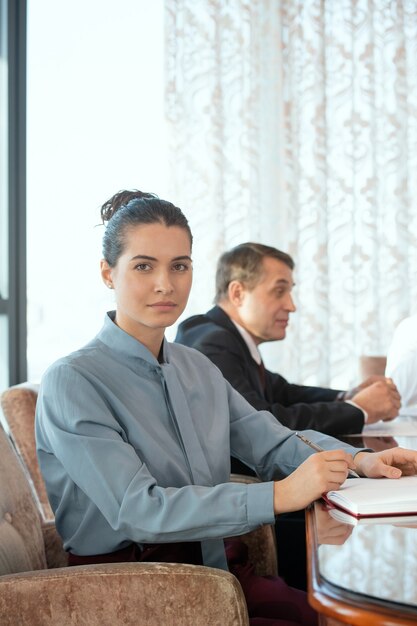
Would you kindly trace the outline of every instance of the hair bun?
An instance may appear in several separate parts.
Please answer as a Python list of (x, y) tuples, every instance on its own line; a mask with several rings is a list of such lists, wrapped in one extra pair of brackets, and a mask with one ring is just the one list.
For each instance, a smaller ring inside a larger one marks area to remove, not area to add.
[(132, 200), (149, 199), (158, 197), (156, 194), (145, 192), (138, 190), (122, 190), (115, 194), (103, 204), (100, 210), (100, 213), (103, 224), (109, 221), (115, 213), (125, 206)]

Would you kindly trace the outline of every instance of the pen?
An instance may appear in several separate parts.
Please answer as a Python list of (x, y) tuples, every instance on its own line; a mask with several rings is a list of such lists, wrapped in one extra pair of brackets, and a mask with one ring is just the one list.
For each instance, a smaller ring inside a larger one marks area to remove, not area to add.
[[(325, 450), (315, 443), (309, 440), (304, 436), (297, 432), (294, 434), (302, 441), (307, 445), (317, 452), (321, 452)], [(354, 471), (350, 469), (348, 469), (348, 475), (351, 477), (360, 478), (360, 476)]]

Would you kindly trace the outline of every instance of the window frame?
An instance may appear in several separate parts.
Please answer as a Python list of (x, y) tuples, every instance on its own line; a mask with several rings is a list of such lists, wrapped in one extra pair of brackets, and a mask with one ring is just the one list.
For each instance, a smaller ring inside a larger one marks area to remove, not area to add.
[(7, 179), (6, 212), (8, 216), (8, 292), (4, 297), (0, 296), (0, 314), (5, 316), (8, 322), (8, 381), (10, 386), (27, 380), (27, 328), (26, 311), (27, 307), (26, 284), (26, 32), (27, 0), (2, 0), (3, 8), (5, 4), (7, 15), (7, 59), (7, 113), (6, 124), (8, 128), (6, 154), (7, 163), (5, 169)]

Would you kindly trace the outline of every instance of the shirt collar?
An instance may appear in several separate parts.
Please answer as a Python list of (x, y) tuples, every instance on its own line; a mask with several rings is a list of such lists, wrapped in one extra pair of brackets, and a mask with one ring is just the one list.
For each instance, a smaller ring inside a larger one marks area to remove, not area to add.
[[(152, 365), (161, 365), (153, 354), (139, 341), (127, 333), (119, 327), (114, 322), (116, 311), (108, 311), (105, 316), (104, 324), (97, 336), (98, 341), (99, 340), (111, 349), (123, 354), (128, 357), (134, 357), (142, 359)], [(163, 363), (169, 363), (169, 345), (164, 336), (162, 348)]]
[(262, 360), (260, 353), (257, 347), (255, 342), (249, 332), (239, 324), (233, 320), (231, 320), (241, 335), (247, 346), (252, 357), (259, 366), (261, 364)]

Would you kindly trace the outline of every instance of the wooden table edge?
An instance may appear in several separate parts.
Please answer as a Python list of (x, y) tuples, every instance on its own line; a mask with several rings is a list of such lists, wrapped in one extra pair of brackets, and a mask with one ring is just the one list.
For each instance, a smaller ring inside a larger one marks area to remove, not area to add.
[(331, 584), (320, 576), (318, 564), (318, 549), (316, 523), (314, 508), (314, 503), (306, 509), (307, 572), (308, 582), (308, 599), (311, 606), (316, 609), (319, 614), (328, 618), (325, 622), (328, 626), (340, 624), (349, 624), (355, 626), (416, 626), (417, 620), (417, 610), (410, 607), (409, 612), (404, 605), (396, 605), (381, 601), (372, 601), (353, 592), (350, 592)]

